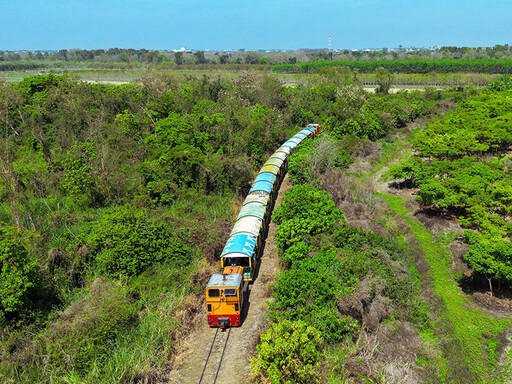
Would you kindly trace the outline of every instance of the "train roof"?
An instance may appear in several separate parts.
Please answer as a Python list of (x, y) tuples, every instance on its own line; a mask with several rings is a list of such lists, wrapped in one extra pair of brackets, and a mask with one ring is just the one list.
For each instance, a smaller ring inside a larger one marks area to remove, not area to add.
[(284, 146), (284, 144), (274, 153), (283, 152), (287, 154), (287, 155), (291, 152), (291, 148), (287, 146)]
[(283, 147), (289, 147), (290, 149), (294, 149), (298, 144), (297, 142), (290, 140), (286, 141), (282, 146)]
[(288, 155), (287, 153), (280, 151), (276, 151), (270, 156), (270, 160), (272, 158), (276, 158), (284, 160), (282, 161), (286, 160), (286, 159)]
[(262, 181), (266, 181), (272, 183), (274, 183), (276, 179), (276, 175), (272, 173), (266, 172), (260, 172), (256, 177), (254, 181), (255, 182)]
[(239, 219), (236, 221), (231, 232), (230, 236), (234, 236), (234, 235), (242, 233), (249, 234), (255, 237), (258, 237), (262, 224), (262, 220), (258, 218), (252, 216), (248, 216)]
[(280, 168), (284, 161), (284, 159), (282, 159), (275, 157), (270, 157), (266, 162), (264, 165), (264, 166), (269, 165), (274, 165)]
[(257, 181), (253, 183), (249, 192), (250, 193), (256, 191), (264, 191), (270, 194), (273, 188), (273, 183), (268, 181)]
[(243, 205), (239, 213), (238, 218), (239, 219), (248, 216), (252, 216), (257, 217), (263, 220), (265, 213), (266, 209), (266, 205), (262, 205), (257, 202), (254, 202)]
[(267, 193), (257, 193), (261, 191), (257, 191), (249, 194), (244, 201), (243, 205), (249, 204), (255, 202), (256, 202), (265, 206), (266, 206), (269, 200), (269, 196), (271, 196)]
[(308, 136), (311, 132), (306, 130), (307, 131), (303, 130), (299, 132), (294, 135), (293, 138), (298, 138), (303, 139)]
[(277, 175), (279, 173), (280, 167), (274, 165), (268, 164), (270, 165), (265, 165), (261, 168), (260, 173), (267, 172), (269, 172)]
[(298, 145), (302, 142), (302, 139), (299, 137), (290, 137), (292, 138), (288, 139), (287, 143), (294, 143)]
[(257, 240), (256, 236), (248, 234), (242, 233), (233, 235), (229, 238), (221, 254), (220, 258), (229, 257), (252, 257), (255, 249)]
[(226, 287), (233, 287), (240, 288), (243, 282), (243, 277), (239, 274), (215, 274), (210, 277), (210, 279), (206, 288), (213, 288), (217, 287), (221, 288)]

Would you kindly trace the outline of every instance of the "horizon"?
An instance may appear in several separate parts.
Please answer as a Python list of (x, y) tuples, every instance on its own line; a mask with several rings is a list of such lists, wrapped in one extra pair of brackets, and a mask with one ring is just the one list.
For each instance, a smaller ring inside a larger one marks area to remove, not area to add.
[[(281, 52), (297, 52), (313, 50), (317, 51), (328, 50), (328, 47), (304, 47), (295, 49), (277, 48), (263, 48), (247, 49), (243, 48), (213, 49), (199, 49), (183, 47), (179, 49), (158, 48), (150, 49), (143, 47), (139, 48), (114, 46), (106, 48), (82, 48), (78, 47), (50, 49), (0, 49), (0, 52), (42, 52), (55, 53), (64, 50), (70, 51), (79, 50), (85, 50), (89, 51), (102, 50), (107, 51), (112, 49), (129, 50), (144, 50), (162, 52), (195, 52), (199, 51), (210, 52), (270, 52), (274, 53)], [(443, 46), (439, 45), (425, 46), (412, 45), (410, 46), (383, 47), (370, 47), (348, 48), (332, 48), (332, 52), (350, 51), (362, 51), (366, 50), (379, 51), (387, 50), (389, 51), (413, 49), (418, 50), (439, 50), (443, 48), (462, 48), (477, 49), (492, 48), (498, 46), (512, 46), (512, 44), (506, 43), (498, 43), (488, 46)]]
[(323, 49), (328, 47), (328, 35), (332, 36), (332, 49), (363, 49), (359, 47), (420, 47), (449, 46), (486, 47), (493, 46), (510, 38), (510, 4), (505, 0), (496, 0), (491, 7), (483, 0), (457, 1), (446, 4), (438, 0), (418, 4), (400, 0), (385, 3), (381, 0), (336, 1), (320, 0), (313, 2), (284, 0), (277, 3), (269, 0), (250, 0), (242, 5), (231, 0), (225, 0), (215, 4), (202, 0), (196, 0), (184, 3), (173, 0), (71, 0), (20, 0), (0, 5), (0, 51), (50, 51), (64, 49), (108, 49), (112, 47), (131, 47), (123, 49), (174, 50), (189, 46), (196, 50), (222, 51), (244, 49), (248, 51), (265, 50), (298, 50), (304, 47)]

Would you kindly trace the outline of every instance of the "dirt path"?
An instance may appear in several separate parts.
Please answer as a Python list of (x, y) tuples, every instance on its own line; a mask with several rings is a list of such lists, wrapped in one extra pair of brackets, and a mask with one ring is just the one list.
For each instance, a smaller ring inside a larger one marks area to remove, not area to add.
[[(217, 381), (220, 384), (233, 384), (248, 382), (250, 371), (250, 360), (252, 356), (260, 334), (264, 328), (265, 317), (268, 307), (266, 302), (269, 301), (270, 289), (277, 272), (277, 250), (275, 240), (276, 224), (271, 222), (258, 276), (254, 284), (250, 288), (250, 295), (248, 301), (248, 305), (245, 309), (247, 314), (241, 327), (232, 328)], [(201, 324), (196, 331), (192, 332), (182, 344), (182, 350), (176, 358), (176, 368), (171, 374), (170, 383), (187, 384), (198, 384), (216, 329), (207, 326), (206, 316), (203, 312)], [(283, 181), (276, 201), (275, 208), (279, 206), (286, 191), (290, 189), (291, 185), (287, 175)], [(208, 384), (213, 382), (213, 374), (209, 374), (203, 379), (203, 383)], [(217, 351), (213, 350), (212, 356)]]

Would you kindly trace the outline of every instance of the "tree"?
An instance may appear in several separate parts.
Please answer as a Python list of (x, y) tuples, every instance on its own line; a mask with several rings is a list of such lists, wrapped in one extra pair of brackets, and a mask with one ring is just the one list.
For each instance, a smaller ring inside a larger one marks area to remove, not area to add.
[(380, 67), (376, 69), (374, 73), (375, 79), (379, 86), (377, 87), (376, 92), (379, 93), (384, 94), (388, 94), (390, 88), (394, 77), (387, 69)]
[(122, 62), (129, 62), (129, 58), (127, 53), (126, 52), (122, 52), (119, 57), (119, 60)]
[(260, 64), (267, 65), (268, 63), (268, 59), (265, 57), (263, 57), (259, 59), (258, 63)]
[(203, 64), (207, 62), (205, 58), (205, 56), (204, 51), (198, 51), (194, 53), (194, 55), (196, 58), (196, 63), (199, 64)]
[(248, 64), (258, 64), (259, 60), (259, 57), (254, 53), (248, 53), (245, 57), (245, 63)]
[(182, 65), (184, 61), (183, 52), (175, 52), (174, 55), (176, 64), (178, 65)]
[(222, 54), (221, 56), (220, 54), (219, 60), (220, 64), (227, 64), (229, 61), (229, 55), (227, 54)]
[(55, 59), (60, 60), (68, 60), (68, 50), (64, 49), (59, 51), (54, 55)]

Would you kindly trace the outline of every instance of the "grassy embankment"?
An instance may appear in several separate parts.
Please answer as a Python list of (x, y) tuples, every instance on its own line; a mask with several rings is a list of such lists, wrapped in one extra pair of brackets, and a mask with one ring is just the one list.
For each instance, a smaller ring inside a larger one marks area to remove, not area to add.
[[(498, 339), (512, 324), (510, 319), (496, 317), (486, 313), (474, 305), (468, 297), (464, 295), (456, 281), (450, 268), (452, 261), (446, 250), (434, 240), (428, 230), (419, 222), (411, 216), (411, 212), (406, 208), (402, 199), (397, 196), (379, 194), (393, 211), (403, 219), (418, 242), (428, 262), (430, 269), (428, 276), (432, 278), (432, 285), (436, 294), (442, 301), (443, 305), (433, 333), (429, 332), (422, 334), (427, 339), (434, 339), (438, 337), (436, 330), (443, 329), (452, 329), (462, 349), (462, 354), (467, 365), (477, 381), (481, 383), (499, 381), (499, 377), (494, 376), (498, 368), (498, 363), (502, 341)], [(446, 356), (440, 358), (439, 363), (446, 367)], [(456, 350), (449, 350), (446, 352), (457, 354)], [(443, 341), (437, 338), (438, 343)]]

